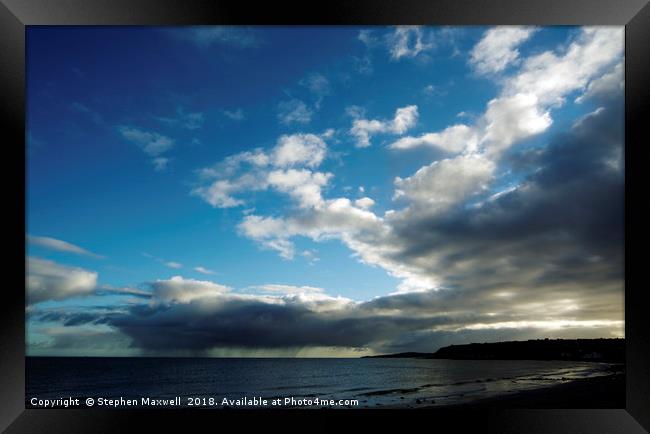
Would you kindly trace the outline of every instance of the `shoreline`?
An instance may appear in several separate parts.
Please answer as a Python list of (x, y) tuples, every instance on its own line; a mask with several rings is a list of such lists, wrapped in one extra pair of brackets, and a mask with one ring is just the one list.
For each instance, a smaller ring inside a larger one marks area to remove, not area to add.
[(625, 408), (625, 373), (613, 373), (604, 376), (574, 380), (570, 382), (536, 389), (524, 390), (508, 394), (478, 399), (470, 402), (444, 405), (423, 405), (415, 408), (429, 409), (434, 408), (454, 409), (473, 408), (527, 408), (532, 409), (547, 408), (581, 408), (585, 409), (596, 408), (602, 409), (607, 408)]

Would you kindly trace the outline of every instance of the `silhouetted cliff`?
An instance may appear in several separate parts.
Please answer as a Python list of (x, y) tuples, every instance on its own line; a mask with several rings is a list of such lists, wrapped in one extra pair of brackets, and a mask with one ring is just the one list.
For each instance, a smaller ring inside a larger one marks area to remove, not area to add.
[(544, 339), (540, 340), (517, 341), (490, 343), (475, 343), (463, 345), (453, 345), (441, 348), (434, 353), (404, 353), (376, 356), (371, 357), (454, 359), (485, 360), (569, 360), (615, 362), (623, 362), (625, 358), (625, 339), (576, 339), (572, 340), (560, 339)]

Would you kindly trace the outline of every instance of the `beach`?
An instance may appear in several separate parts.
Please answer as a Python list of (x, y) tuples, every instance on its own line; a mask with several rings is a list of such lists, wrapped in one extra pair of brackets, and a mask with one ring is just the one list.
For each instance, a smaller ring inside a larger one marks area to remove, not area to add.
[(606, 376), (592, 378), (578, 379), (570, 382), (537, 389), (527, 390), (481, 399), (466, 403), (446, 406), (450, 408), (472, 408), (476, 407), (487, 408), (546, 408), (582, 408), (586, 409), (593, 408), (601, 409), (608, 408), (625, 408), (625, 373), (613, 373)]

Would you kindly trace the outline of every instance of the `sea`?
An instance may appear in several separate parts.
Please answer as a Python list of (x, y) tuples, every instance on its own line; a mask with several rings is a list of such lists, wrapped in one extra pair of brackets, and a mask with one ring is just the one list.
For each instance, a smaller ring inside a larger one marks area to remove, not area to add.
[(466, 403), (479, 399), (547, 387), (580, 379), (608, 375), (612, 366), (605, 363), (566, 361), (490, 360), (454, 360), (399, 358), (166, 358), (26, 357), (26, 408), (57, 407), (103, 407), (108, 408), (145, 407), (221, 409), (228, 408), (309, 408), (392, 408), (434, 406)]

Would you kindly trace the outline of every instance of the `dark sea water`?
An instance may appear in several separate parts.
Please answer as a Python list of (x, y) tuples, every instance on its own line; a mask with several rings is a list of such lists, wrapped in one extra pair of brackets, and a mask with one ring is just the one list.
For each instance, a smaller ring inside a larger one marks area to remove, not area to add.
[[(26, 405), (32, 408), (31, 399), (86, 398), (121, 398), (140, 401), (142, 397), (167, 398), (180, 397), (181, 405), (186, 407), (190, 398), (199, 398), (198, 402), (209, 408), (223, 408), (223, 398), (234, 400), (245, 398), (281, 399), (282, 407), (322, 408), (321, 400), (315, 405), (315, 398), (331, 400), (357, 400), (359, 404), (350, 407), (399, 407), (454, 404), (529, 389), (545, 387), (578, 379), (608, 374), (609, 365), (600, 363), (561, 361), (492, 361), (401, 359), (355, 359), (197, 358), (66, 358), (28, 357), (26, 363)], [(303, 405), (284, 404), (284, 398), (304, 399)], [(230, 407), (252, 407), (241, 402)], [(271, 406), (251, 405), (258, 408), (271, 408)], [(336, 404), (332, 407), (348, 407)]]

